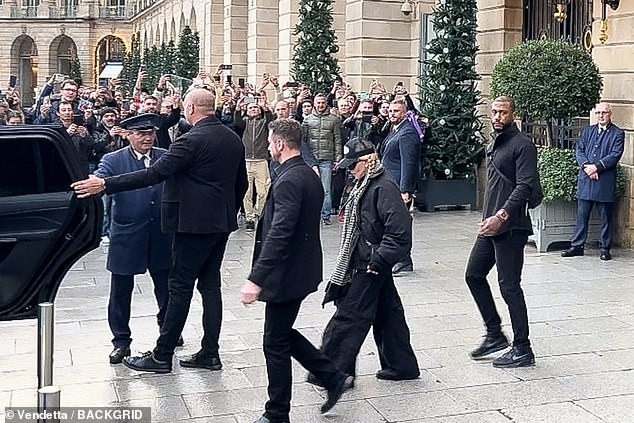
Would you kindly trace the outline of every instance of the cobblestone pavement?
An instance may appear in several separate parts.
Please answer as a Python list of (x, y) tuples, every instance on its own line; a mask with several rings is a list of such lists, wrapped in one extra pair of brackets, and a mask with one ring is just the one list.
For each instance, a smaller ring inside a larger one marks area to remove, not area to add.
[[(440, 212), (415, 215), (414, 274), (396, 279), (412, 334), (412, 342), (422, 370), (419, 380), (399, 382), (379, 381), (373, 376), (379, 365), (371, 335), (366, 341), (359, 358), (357, 384), (327, 416), (318, 415), (324, 393), (305, 382), (306, 372), (295, 363), (292, 422), (472, 422), (476, 423), (519, 422), (634, 422), (634, 252), (617, 250), (611, 262), (600, 262), (598, 250), (589, 250), (587, 256), (563, 259), (556, 253), (537, 254), (533, 246), (527, 249), (523, 285), (529, 310), (533, 347), (537, 357), (537, 367), (511, 370), (496, 369), (488, 362), (472, 362), (467, 352), (479, 342), (483, 331), (480, 317), (463, 280), (464, 268), (479, 218), (476, 212)], [(238, 292), (249, 270), (253, 236), (241, 230), (231, 236), (223, 268), (224, 321), (221, 342), (221, 357), (225, 366), (221, 372), (184, 369), (175, 364), (173, 373), (165, 375), (142, 374), (108, 363), (111, 336), (106, 319), (109, 278), (102, 249), (95, 250), (77, 263), (64, 280), (56, 301), (55, 384), (62, 387), (62, 406), (103, 406), (116, 404), (153, 407), (153, 422), (250, 423), (261, 414), (266, 397), (266, 377), (262, 349), (263, 305), (246, 308), (238, 302)], [(0, 322), (0, 417), (6, 406), (34, 406), (36, 401), (36, 321)], [(133, 352), (152, 349), (158, 333), (155, 317), (156, 309), (149, 275), (138, 276), (133, 303)], [(334, 307), (321, 308), (321, 291), (307, 298), (295, 326), (317, 344)], [(177, 351), (177, 357), (197, 351), (201, 334), (201, 301), (196, 292), (184, 334), (186, 345)], [(337, 253), (340, 225), (334, 225), (323, 230), (326, 276), (331, 270)], [(494, 282), (496, 296), (507, 334), (511, 334), (508, 314)]]

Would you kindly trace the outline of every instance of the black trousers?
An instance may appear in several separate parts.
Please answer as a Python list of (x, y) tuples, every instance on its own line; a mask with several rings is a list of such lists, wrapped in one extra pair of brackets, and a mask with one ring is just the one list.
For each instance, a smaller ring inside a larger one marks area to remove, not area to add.
[(218, 357), (218, 341), (220, 334), (222, 315), (221, 283), (220, 270), (229, 233), (200, 234), (176, 233), (173, 243), (173, 267), (169, 276), (169, 300), (164, 322), (154, 352), (155, 358), (162, 361), (171, 360), (179, 337), (184, 327), (187, 318), (194, 289), (194, 282), (198, 279), (197, 288), (201, 295), (203, 304), (203, 312), (202, 323), (204, 334), (201, 344), (203, 356)]
[[(134, 287), (134, 275), (121, 275), (112, 273), (111, 277), (110, 294), (108, 306), (108, 321), (113, 337), (112, 342), (115, 348), (128, 347), (132, 341), (129, 324), (131, 312), (131, 306), (132, 294)], [(164, 319), (168, 301), (168, 281), (169, 269), (162, 269), (158, 270), (148, 269), (154, 284), (154, 292), (159, 310), (157, 316), (157, 321), (160, 329)]]
[(530, 346), (528, 318), (524, 295), (521, 285), (521, 274), (524, 261), (524, 248), (528, 239), (528, 231), (510, 231), (503, 234), (491, 237), (478, 236), (470, 254), (466, 271), (466, 282), (481, 314), (487, 329), (488, 334), (499, 334), (501, 330), (501, 319), (497, 311), (490, 287), (487, 281), (487, 275), (496, 264), (501, 294), (508, 307), (514, 334), (514, 345), (520, 348)]
[(289, 417), (292, 388), (292, 374), (291, 357), (295, 358), (302, 366), (314, 374), (330, 388), (334, 387), (345, 375), (320, 351), (293, 327), (303, 299), (289, 301), (277, 303), (267, 302), (265, 310), (265, 320), (263, 346), (267, 367), (269, 399), (266, 404), (264, 416), (273, 422), (282, 421), (288, 421)]
[(573, 238), (571, 242), (571, 247), (579, 247), (583, 248), (587, 238), (588, 227), (590, 216), (593, 206), (596, 206), (602, 221), (601, 232), (601, 241), (600, 250), (603, 252), (609, 252), (612, 244), (612, 212), (615, 204), (611, 202), (597, 202), (577, 199), (578, 204), (576, 222)]
[(410, 333), (405, 318), (403, 306), (390, 271), (383, 275), (374, 275), (361, 271), (354, 273), (350, 286), (345, 296), (337, 301), (337, 309), (324, 331), (321, 350), (341, 369), (346, 373), (352, 375), (356, 375), (356, 358), (372, 325), (374, 338), (377, 346), (382, 369), (391, 369), (402, 375), (419, 374), (418, 363), (410, 343)]

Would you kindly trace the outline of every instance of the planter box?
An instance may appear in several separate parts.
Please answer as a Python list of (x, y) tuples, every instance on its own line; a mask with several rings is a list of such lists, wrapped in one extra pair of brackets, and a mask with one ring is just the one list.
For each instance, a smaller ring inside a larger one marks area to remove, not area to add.
[(444, 206), (449, 206), (453, 207), (460, 206), (469, 206), (470, 210), (476, 210), (477, 185), (475, 179), (436, 180), (434, 179), (422, 179), (420, 181), (418, 194), (416, 198), (416, 205), (419, 210), (429, 212), (433, 212), (435, 207)]
[[(550, 202), (544, 202), (539, 206), (529, 211), (531, 218), (534, 234), (533, 236), (538, 252), (546, 252), (551, 244), (556, 243), (569, 243), (573, 235), (576, 221), (577, 209), (577, 203), (558, 200)], [(593, 209), (590, 219), (588, 233), (587, 242), (597, 242), (600, 238), (600, 234), (601, 222), (596, 209)]]

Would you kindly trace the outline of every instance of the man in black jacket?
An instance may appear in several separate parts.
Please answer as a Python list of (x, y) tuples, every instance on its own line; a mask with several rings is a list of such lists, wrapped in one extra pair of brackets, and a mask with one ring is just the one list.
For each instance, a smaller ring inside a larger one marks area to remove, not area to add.
[(481, 359), (508, 346), (508, 341), (501, 329), (501, 320), (496, 308), (486, 276), (496, 264), (501, 295), (508, 307), (514, 334), (513, 345), (511, 349), (493, 361), (494, 367), (520, 367), (534, 365), (535, 358), (530, 345), (528, 319), (524, 295), (520, 284), (524, 257), (524, 248), (532, 231), (531, 222), (527, 212), (528, 200), (538, 181), (536, 148), (514, 123), (515, 101), (508, 97), (499, 97), (493, 101), (491, 118), (495, 133), (495, 138), (487, 153), (488, 159), (488, 180), (483, 209), (483, 220), (480, 225), (477, 239), (471, 251), (466, 270), (466, 281), (486, 325), (487, 333), (482, 344), (471, 353), (472, 359)]
[(264, 414), (256, 423), (284, 423), (289, 421), (292, 384), (291, 356), (318, 377), (328, 389), (328, 399), (321, 407), (322, 414), (331, 409), (351, 383), (352, 379), (334, 366), (333, 362), (317, 349), (293, 327), (302, 302), (306, 296), (315, 291), (322, 279), (322, 251), (320, 239), (320, 210), (324, 195), (319, 178), (301, 157), (302, 127), (293, 119), (278, 119), (269, 125), (269, 150), (273, 159), (281, 164), (274, 171), (276, 175), (257, 228), (252, 269), (247, 281), (240, 292), (241, 300), (246, 306), (258, 300), (266, 302), (264, 336), (264, 352), (267, 365), (269, 400), (266, 404)]
[(193, 128), (177, 140), (161, 158), (147, 169), (103, 179), (92, 176), (87, 180), (76, 182), (72, 185), (80, 198), (104, 191), (109, 194), (153, 185), (165, 180), (161, 210), (162, 232), (175, 233), (173, 245), (173, 267), (169, 276), (169, 303), (155, 350), (136, 357), (126, 357), (123, 364), (135, 370), (162, 373), (171, 372), (173, 354), (186, 321), (196, 278), (203, 303), (203, 331), (202, 350), (188, 358), (180, 361), (181, 366), (219, 370), (222, 366), (218, 353), (218, 345), (222, 316), (220, 268), (229, 234), (237, 229), (237, 211), (246, 190), (246, 172), (243, 145), (239, 138), (214, 116), (214, 93), (198, 88), (189, 93), (185, 102), (185, 116)]

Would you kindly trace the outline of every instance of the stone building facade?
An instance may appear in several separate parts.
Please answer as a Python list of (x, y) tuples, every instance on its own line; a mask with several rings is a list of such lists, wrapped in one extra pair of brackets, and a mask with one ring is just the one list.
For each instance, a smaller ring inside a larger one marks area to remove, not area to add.
[[(149, 46), (176, 38), (186, 24), (199, 33), (201, 42), (201, 67), (211, 70), (221, 63), (233, 64), (233, 77), (246, 77), (252, 84), (264, 72), (279, 74), (282, 81), (289, 79), (293, 44), (293, 30), (298, 18), (298, 0), (5, 0), (0, 6), (0, 41), (7, 47), (0, 65), (0, 81), (8, 79), (9, 75), (18, 75), (21, 87), (27, 96), (55, 72), (66, 73), (69, 58), (76, 53), (81, 63), (86, 81), (95, 81), (104, 63), (117, 59), (120, 48), (128, 43), (133, 32), (140, 32), (142, 46)], [(428, 18), (435, 1), (423, 0), (407, 0), (413, 11), (408, 16), (400, 12), (405, 0), (335, 0), (334, 25), (340, 48), (338, 56), (344, 78), (355, 90), (366, 90), (374, 77), (389, 87), (402, 80), (412, 93), (417, 91), (416, 80), (420, 70), (419, 58), (423, 55), (425, 42), (432, 34)], [(614, 105), (613, 120), (626, 130), (626, 149), (623, 161), (630, 180), (634, 180), (634, 72), (634, 3), (622, 1), (617, 11), (608, 9), (607, 43), (599, 42), (600, 27), (603, 5), (601, 0), (573, 0), (570, 4), (583, 3), (588, 16), (580, 41), (591, 45), (592, 54), (604, 78), (603, 98)], [(492, 69), (503, 53), (527, 37), (532, 10), (539, 10), (547, 16), (555, 12), (553, 2), (546, 0), (478, 0), (479, 55), (477, 69), (482, 78), (480, 88), (487, 99)], [(622, 245), (634, 246), (634, 184), (628, 184), (627, 197), (619, 202), (619, 222), (618, 239)], [(531, 36), (557, 36), (546, 33)], [(578, 18), (571, 15), (568, 22)]]

